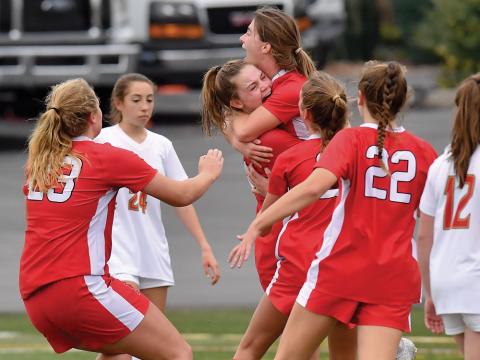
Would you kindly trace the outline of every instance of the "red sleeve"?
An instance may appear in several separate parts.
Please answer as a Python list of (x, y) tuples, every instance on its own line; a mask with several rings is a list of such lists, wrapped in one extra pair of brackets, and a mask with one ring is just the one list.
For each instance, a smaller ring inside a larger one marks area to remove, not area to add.
[(286, 123), (290, 121), (294, 118), (300, 116), (298, 106), (300, 91), (303, 84), (299, 82), (290, 81), (286, 81), (272, 91), (272, 94), (267, 98), (263, 104), (264, 107), (270, 112), (282, 123)]
[(354, 162), (356, 158), (356, 145), (354, 129), (348, 128), (349, 129), (344, 129), (337, 133), (327, 146), (325, 150), (320, 157), (319, 161), (315, 164), (314, 168), (324, 168), (332, 172), (338, 178), (351, 179), (354, 172)]
[(280, 196), (284, 194), (288, 191), (287, 174), (287, 170), (288, 162), (285, 156), (280, 156), (275, 163), (269, 178), (268, 192), (274, 195)]
[(137, 192), (146, 187), (158, 172), (137, 155), (130, 151), (114, 147), (107, 143), (102, 145), (104, 148), (103, 155), (103, 164), (105, 171), (105, 175), (113, 187), (127, 187), (133, 192)]

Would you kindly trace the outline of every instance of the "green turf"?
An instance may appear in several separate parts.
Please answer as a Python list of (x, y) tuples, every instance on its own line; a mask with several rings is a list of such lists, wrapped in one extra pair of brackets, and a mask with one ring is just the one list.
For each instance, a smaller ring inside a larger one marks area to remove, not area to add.
[[(252, 312), (252, 309), (220, 309), (180, 310), (176, 309), (168, 311), (167, 315), (192, 346), (194, 350), (196, 360), (223, 360), (231, 358), (241, 335), (247, 326)], [(46, 360), (55, 359), (78, 360), (95, 359), (95, 354), (79, 351), (72, 351), (60, 356), (54, 354), (42, 336), (38, 334), (24, 314), (0, 314), (0, 360)], [(435, 336), (423, 327), (423, 310), (419, 307), (414, 309), (412, 320), (412, 333), (408, 335), (413, 338), (419, 350), (416, 360), (458, 360), (462, 359), (451, 338), (443, 336)], [(263, 359), (273, 359), (276, 345)], [(325, 346), (323, 346), (322, 360), (327, 358)]]

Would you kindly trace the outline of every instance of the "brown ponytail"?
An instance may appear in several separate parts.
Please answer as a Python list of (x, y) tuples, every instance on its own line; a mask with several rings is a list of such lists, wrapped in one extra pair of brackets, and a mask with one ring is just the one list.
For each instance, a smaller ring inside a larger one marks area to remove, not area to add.
[(201, 94), (202, 106), (202, 127), (204, 134), (210, 136), (214, 130), (224, 131), (226, 126), (225, 118), (225, 114), (230, 108), (230, 100), (237, 98), (237, 90), (236, 85), (232, 82), (232, 78), (239, 74), (243, 67), (248, 64), (242, 59), (240, 60), (233, 60), (226, 63), (222, 66), (215, 66), (209, 69), (204, 76)]
[(299, 29), (294, 19), (284, 12), (278, 9), (269, 7), (258, 9), (255, 13), (254, 23), (256, 32), (259, 36), (261, 41), (269, 43), (271, 46), (272, 55), (279, 67), (286, 70), (295, 70), (307, 77), (314, 73), (316, 69), (314, 62), (306, 52), (302, 49), (300, 33)]
[(480, 72), (469, 77), (462, 82), (457, 91), (455, 101), (457, 108), (455, 119), (452, 130), (451, 152), (454, 162), (454, 166), (455, 172), (459, 179), (460, 189), (464, 186), (471, 157), (474, 152), (480, 143)]
[(98, 100), (92, 88), (82, 79), (72, 79), (54, 86), (46, 98), (46, 111), (41, 114), (34, 130), (29, 140), (26, 170), (27, 179), (31, 184), (33, 190), (45, 192), (56, 184), (58, 178), (62, 177), (62, 167), (65, 156), (70, 155), (78, 158), (82, 156), (72, 153), (72, 138), (83, 134), (87, 129), (89, 116), (98, 110)]
[(344, 87), (337, 82), (333, 77), (324, 72), (317, 72), (309, 77), (308, 81), (304, 85), (301, 92), (302, 98), (301, 105), (303, 109), (309, 111), (312, 118), (312, 127), (319, 131), (322, 137), (322, 145), (324, 149), (336, 133), (345, 127), (348, 121), (348, 114), (347, 99)]

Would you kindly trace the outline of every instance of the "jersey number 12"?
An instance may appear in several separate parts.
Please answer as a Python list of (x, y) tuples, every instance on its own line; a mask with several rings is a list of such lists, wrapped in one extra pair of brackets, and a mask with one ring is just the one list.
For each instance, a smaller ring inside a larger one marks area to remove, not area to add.
[(443, 226), (444, 230), (457, 229), (468, 229), (470, 225), (470, 214), (462, 218), (461, 214), (467, 204), (473, 195), (474, 189), (475, 179), (474, 175), (467, 175), (465, 179), (465, 186), (468, 188), (464, 196), (459, 200), (458, 205), (455, 211), (454, 210), (455, 199), (454, 198), (456, 186), (455, 183), (455, 176), (450, 176), (448, 177), (445, 189), (446, 200), (444, 214), (444, 221)]

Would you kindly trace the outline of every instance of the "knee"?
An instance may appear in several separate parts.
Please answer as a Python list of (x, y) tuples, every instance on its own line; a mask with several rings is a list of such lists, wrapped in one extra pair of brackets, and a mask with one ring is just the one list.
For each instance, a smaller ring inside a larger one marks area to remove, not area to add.
[(180, 357), (179, 355), (178, 360), (193, 360), (193, 351), (191, 347), (187, 342), (183, 347), (182, 346)]

